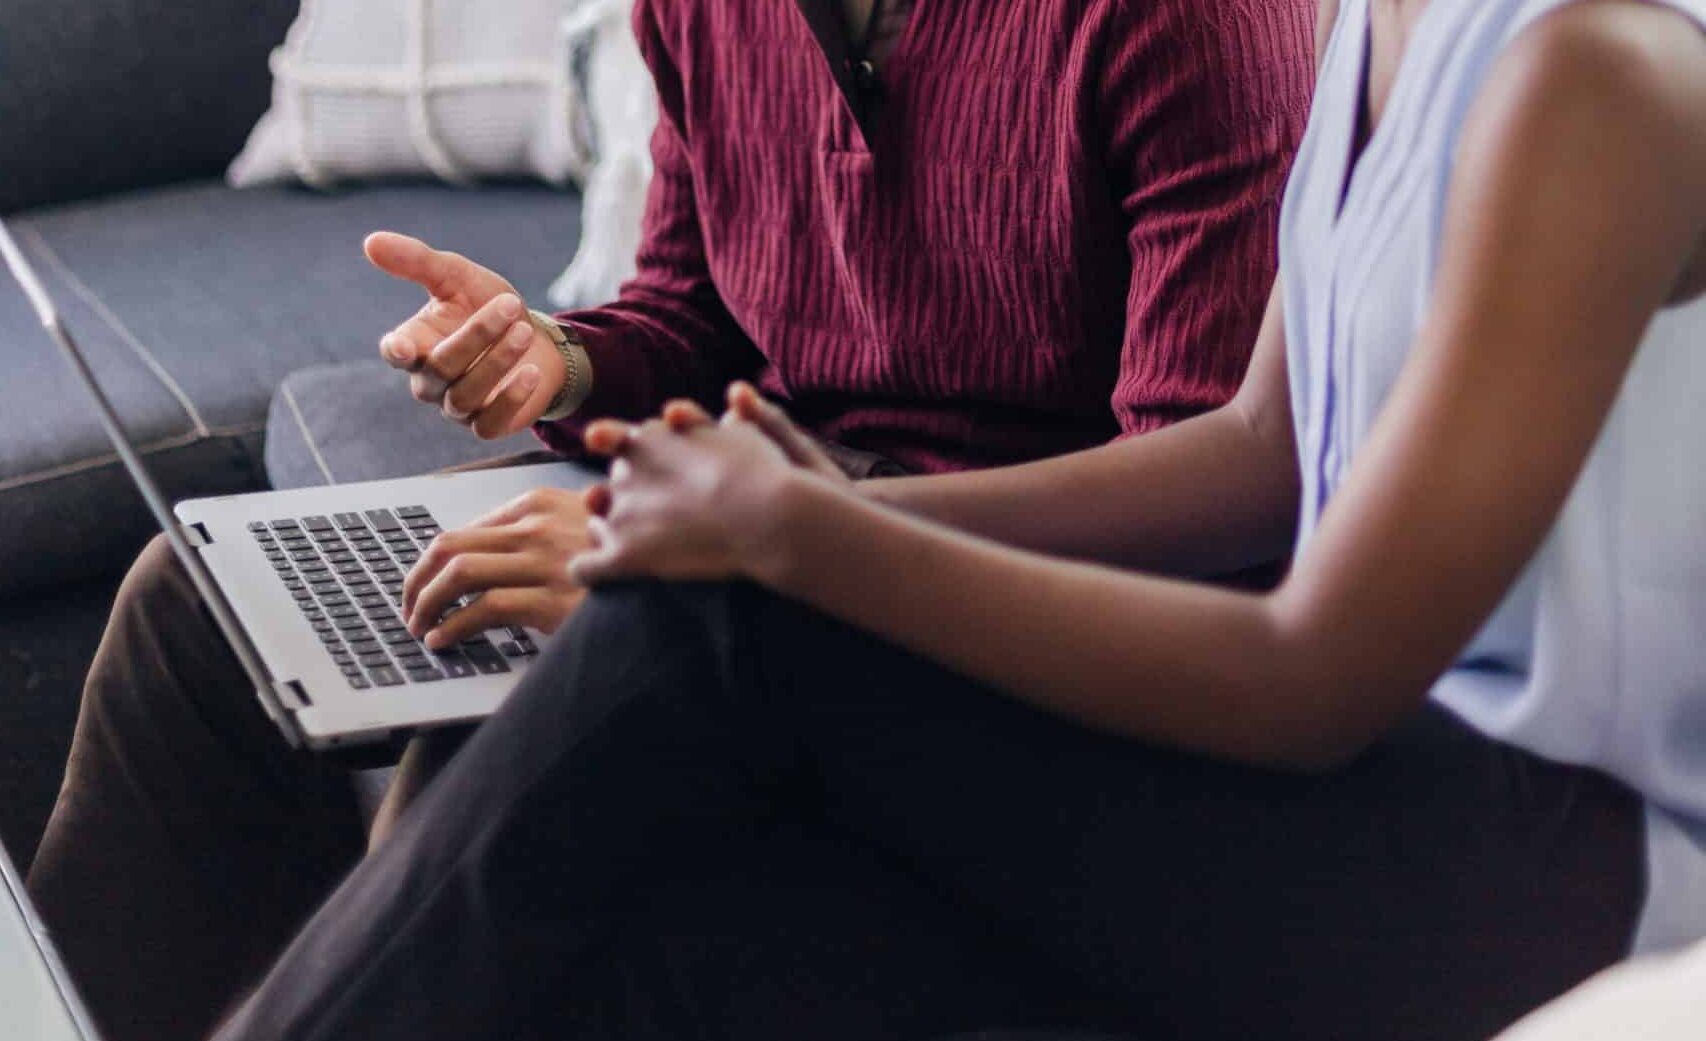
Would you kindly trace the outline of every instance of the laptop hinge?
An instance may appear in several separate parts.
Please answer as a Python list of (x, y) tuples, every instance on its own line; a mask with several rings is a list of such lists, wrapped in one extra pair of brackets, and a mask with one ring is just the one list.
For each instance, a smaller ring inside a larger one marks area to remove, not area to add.
[(312, 707), (312, 703), (300, 681), (294, 680), (275, 682), (274, 689), (284, 707), (291, 710), (298, 711)]
[(181, 525), (186, 538), (195, 549), (203, 548), (212, 545), (214, 541), (204, 524), (200, 522)]

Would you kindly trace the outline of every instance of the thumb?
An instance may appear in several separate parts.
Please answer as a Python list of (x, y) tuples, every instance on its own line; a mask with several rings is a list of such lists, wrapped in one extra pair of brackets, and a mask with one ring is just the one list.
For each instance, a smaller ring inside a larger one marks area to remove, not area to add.
[(375, 232), (364, 241), (364, 252), (371, 263), (391, 276), (419, 284), (435, 299), (446, 300), (460, 296), (477, 305), (492, 297), (511, 290), (507, 282), (493, 272), (457, 254), (437, 250), (418, 238), (391, 232)]

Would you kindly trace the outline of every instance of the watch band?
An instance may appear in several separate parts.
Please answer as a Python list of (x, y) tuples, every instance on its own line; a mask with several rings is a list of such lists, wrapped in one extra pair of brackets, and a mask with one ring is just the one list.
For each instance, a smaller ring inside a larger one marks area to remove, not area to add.
[(539, 420), (543, 422), (557, 422), (574, 414), (585, 402), (591, 394), (593, 376), (591, 363), (583, 345), (552, 317), (536, 310), (529, 310), (528, 314), (533, 325), (555, 345), (565, 364), (565, 377), (563, 385)]

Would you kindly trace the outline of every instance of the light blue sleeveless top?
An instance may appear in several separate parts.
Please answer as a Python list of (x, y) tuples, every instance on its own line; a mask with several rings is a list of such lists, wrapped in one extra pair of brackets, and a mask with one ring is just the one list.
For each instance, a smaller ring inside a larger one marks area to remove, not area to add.
[[(1644, 338), (1614, 412), (1558, 522), (1519, 582), (1431, 696), (1482, 732), (1554, 760), (1597, 767), (1637, 789), (1647, 800), (1648, 894), (1634, 943), (1637, 951), (1661, 950), (1706, 936), (1706, 302), (1661, 313)], [(1281, 261), (1290, 383), (1303, 487), (1300, 550), (1382, 408), (1428, 309), (1458, 134), (1491, 68), (1520, 31), (1569, 0), (1431, 0), (1415, 27), (1387, 107), (1339, 206), (1361, 107), (1370, 0), (1344, 0), (1281, 215)], [(1654, 0), (1690, 16), (1706, 30), (1706, 0)]]

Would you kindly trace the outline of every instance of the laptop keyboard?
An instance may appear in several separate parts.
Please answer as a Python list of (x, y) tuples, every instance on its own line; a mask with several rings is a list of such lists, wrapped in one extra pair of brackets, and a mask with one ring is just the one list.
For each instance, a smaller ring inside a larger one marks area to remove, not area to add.
[[(524, 629), (515, 627), (481, 633), (446, 652), (432, 653), (409, 634), (399, 612), (404, 577), (430, 541), (442, 530), (424, 506), (403, 507), (251, 523), (247, 527), (327, 652), (354, 689), (368, 689), (511, 671), (510, 661), (532, 658), (538, 649)], [(469, 603), (466, 597), (451, 608), (452, 613)]]

